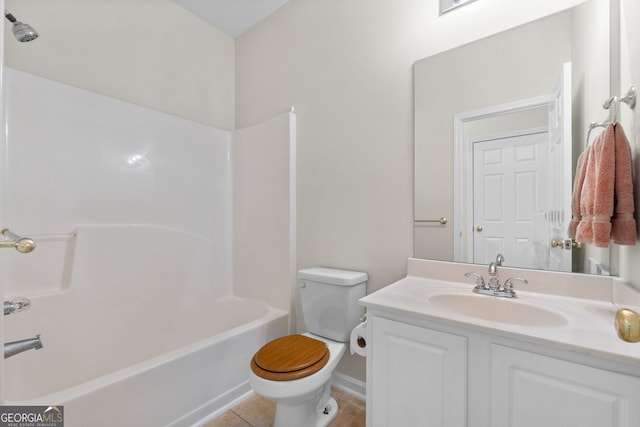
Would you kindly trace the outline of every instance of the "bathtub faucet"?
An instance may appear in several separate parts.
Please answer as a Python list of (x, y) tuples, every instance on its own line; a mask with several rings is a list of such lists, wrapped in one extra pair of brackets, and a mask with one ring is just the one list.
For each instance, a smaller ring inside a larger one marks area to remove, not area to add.
[(28, 350), (33, 349), (37, 350), (43, 348), (43, 345), (40, 339), (40, 335), (37, 335), (33, 338), (27, 339), (10, 342), (4, 344), (4, 357), (5, 359)]

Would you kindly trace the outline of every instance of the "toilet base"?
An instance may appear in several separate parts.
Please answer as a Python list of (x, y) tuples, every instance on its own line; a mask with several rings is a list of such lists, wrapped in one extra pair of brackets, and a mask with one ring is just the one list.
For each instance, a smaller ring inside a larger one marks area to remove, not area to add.
[(330, 380), (316, 393), (302, 398), (278, 400), (276, 403), (276, 412), (275, 416), (274, 427), (327, 427), (336, 416), (338, 411), (338, 406), (336, 401), (330, 394)]

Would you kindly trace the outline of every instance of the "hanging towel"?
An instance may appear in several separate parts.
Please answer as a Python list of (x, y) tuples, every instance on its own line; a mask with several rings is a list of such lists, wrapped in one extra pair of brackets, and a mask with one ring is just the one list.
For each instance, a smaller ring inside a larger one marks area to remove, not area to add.
[(634, 218), (634, 208), (633, 167), (630, 146), (623, 129), (618, 122), (615, 126), (615, 195), (611, 237), (616, 244), (625, 245), (635, 245), (636, 239), (636, 222)]
[(608, 247), (611, 234), (611, 218), (613, 214), (614, 202), (615, 168), (615, 139), (614, 124), (609, 124), (605, 130), (597, 137), (591, 146), (590, 154), (588, 157), (584, 180), (580, 195), (580, 211), (581, 219), (577, 227), (576, 236), (577, 241), (594, 245), (598, 247)]
[(579, 156), (577, 163), (571, 203), (572, 217), (568, 229), (568, 237), (572, 239), (576, 239), (576, 231), (581, 219), (580, 204), (581, 194), (585, 177), (588, 159), (591, 150), (591, 146), (588, 146), (586, 150)]

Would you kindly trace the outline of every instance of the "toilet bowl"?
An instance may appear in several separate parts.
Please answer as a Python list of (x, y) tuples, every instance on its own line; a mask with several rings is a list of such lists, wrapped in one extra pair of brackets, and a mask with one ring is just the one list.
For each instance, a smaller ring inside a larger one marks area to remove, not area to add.
[(276, 401), (275, 427), (326, 427), (337, 415), (337, 404), (330, 394), (330, 385), (331, 376), (346, 349), (347, 343), (337, 342), (308, 333), (302, 335), (317, 340), (325, 344), (329, 354), (326, 364), (314, 373), (297, 379), (289, 380), (270, 380), (257, 375), (252, 369), (250, 373), (250, 385), (256, 393)]
[(250, 385), (256, 393), (276, 401), (276, 411), (274, 427), (326, 427), (337, 415), (338, 407), (336, 401), (330, 396), (332, 374), (344, 354), (350, 338), (350, 332), (359, 322), (365, 310), (357, 304), (358, 299), (366, 296), (367, 273), (324, 268), (313, 268), (299, 271), (298, 276), (301, 280), (300, 290), (303, 316), (309, 332), (279, 338), (268, 343), (259, 350), (251, 360)]

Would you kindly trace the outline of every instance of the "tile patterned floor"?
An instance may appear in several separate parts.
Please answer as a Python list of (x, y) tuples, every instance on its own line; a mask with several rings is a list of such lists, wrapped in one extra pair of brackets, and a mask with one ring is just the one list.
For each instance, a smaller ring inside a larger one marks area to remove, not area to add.
[[(272, 427), (275, 413), (275, 402), (258, 395), (253, 395), (215, 419), (205, 424), (203, 427)], [(342, 391), (334, 388), (332, 391), (332, 395), (338, 403), (339, 410), (337, 415), (330, 427), (365, 427), (365, 402)]]

